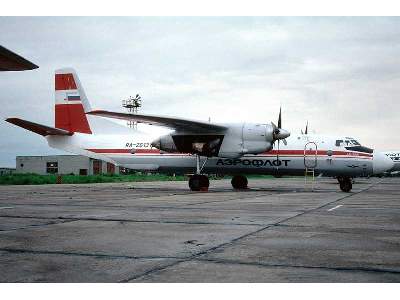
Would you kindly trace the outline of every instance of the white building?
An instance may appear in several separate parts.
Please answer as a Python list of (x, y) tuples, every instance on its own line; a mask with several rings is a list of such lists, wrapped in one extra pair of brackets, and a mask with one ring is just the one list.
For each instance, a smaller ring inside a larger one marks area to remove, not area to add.
[(110, 174), (119, 173), (119, 168), (110, 163), (99, 160), (92, 159), (84, 156), (76, 155), (53, 155), (49, 156), (16, 156), (16, 173), (33, 173), (41, 175), (52, 174), (58, 174), (62, 175), (64, 174), (85, 175)]

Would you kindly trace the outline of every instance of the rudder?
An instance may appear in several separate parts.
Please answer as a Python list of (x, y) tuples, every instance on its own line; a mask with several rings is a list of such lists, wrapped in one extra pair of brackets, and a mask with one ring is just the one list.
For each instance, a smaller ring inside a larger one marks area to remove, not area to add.
[(70, 132), (77, 132), (89, 134), (92, 134), (92, 132), (85, 112), (91, 111), (90, 105), (75, 70), (69, 68), (67, 69), (60, 69), (55, 71), (55, 127), (66, 130)]

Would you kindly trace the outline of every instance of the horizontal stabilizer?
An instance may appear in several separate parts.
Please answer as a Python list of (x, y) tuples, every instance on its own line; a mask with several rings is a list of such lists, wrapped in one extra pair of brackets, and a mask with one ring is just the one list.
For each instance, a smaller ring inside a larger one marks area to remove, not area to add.
[(32, 122), (17, 118), (7, 118), (6, 121), (15, 125), (43, 136), (53, 135), (64, 136), (68, 135), (72, 135), (74, 133), (65, 130), (51, 127)]
[(159, 116), (149, 115), (133, 114), (125, 113), (111, 112), (103, 110), (95, 110), (87, 113), (87, 114), (99, 116), (124, 120), (133, 121), (140, 123), (144, 123), (149, 125), (153, 125), (162, 126), (174, 129), (178, 131), (191, 131), (209, 133), (220, 132), (226, 130), (227, 128), (223, 126), (205, 122), (183, 119), (179, 118)]

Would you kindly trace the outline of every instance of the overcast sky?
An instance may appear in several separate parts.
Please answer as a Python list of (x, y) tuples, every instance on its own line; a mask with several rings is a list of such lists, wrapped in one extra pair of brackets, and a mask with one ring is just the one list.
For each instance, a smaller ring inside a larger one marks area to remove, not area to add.
[[(173, 18), (169, 17), (93, 18), (0, 17), (0, 44), (18, 53), (41, 67), (37, 70), (22, 72), (0, 72), (0, 118), (17, 116), (43, 124), (54, 125), (54, 69), (71, 66), (76, 69), (93, 108), (121, 111), (121, 100), (138, 92), (144, 100), (141, 113), (170, 115), (203, 120), (236, 122), (243, 121), (276, 122), (280, 104), (283, 110), (283, 128), (298, 133), (309, 119), (311, 131), (322, 134), (353, 136), (365, 145), (382, 150), (400, 149), (399, 124), (400, 96), (400, 18), (346, 18), (210, 17)], [(15, 166), (15, 155), (41, 155), (61, 153), (48, 147), (44, 138), (2, 121), (0, 125), (0, 166)]]

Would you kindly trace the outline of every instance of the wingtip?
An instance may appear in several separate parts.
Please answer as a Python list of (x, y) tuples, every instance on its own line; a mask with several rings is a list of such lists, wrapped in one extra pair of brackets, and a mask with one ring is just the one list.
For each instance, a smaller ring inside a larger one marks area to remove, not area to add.
[(8, 117), (10, 118), (6, 118), (5, 121), (11, 123), (12, 123), (17, 120), (19, 120), (19, 118), (13, 117)]

